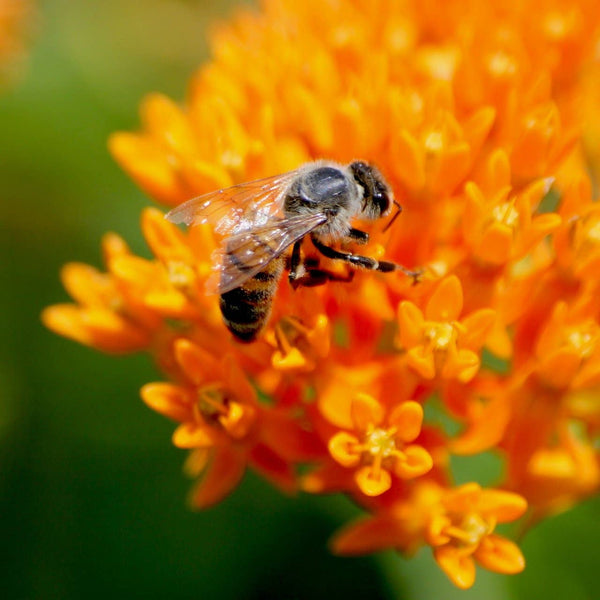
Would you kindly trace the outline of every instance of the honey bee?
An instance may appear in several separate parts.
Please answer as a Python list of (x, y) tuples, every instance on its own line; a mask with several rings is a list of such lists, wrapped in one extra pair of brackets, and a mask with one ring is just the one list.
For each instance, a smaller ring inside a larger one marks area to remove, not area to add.
[[(326, 258), (345, 261), (352, 267), (384, 272), (401, 271), (416, 278), (418, 273), (397, 264), (335, 249), (329, 244), (350, 241), (365, 244), (369, 238), (367, 233), (350, 226), (354, 217), (373, 220), (389, 215), (393, 204), (398, 210), (388, 225), (398, 216), (402, 207), (395, 201), (390, 187), (375, 166), (362, 161), (354, 161), (347, 165), (322, 160), (305, 164), (291, 172), (241, 184), (215, 191), (187, 201), (169, 212), (166, 217), (171, 223), (191, 225), (209, 222), (223, 238), (222, 247), (213, 254), (214, 276), (207, 282), (208, 291), (220, 294), (220, 306), (224, 322), (234, 336), (241, 342), (252, 342), (268, 321), (273, 297), (284, 268), (289, 268), (289, 280), (292, 287), (317, 285), (338, 277), (301, 260), (301, 243), (308, 234), (315, 248)], [(291, 256), (284, 255), (291, 246)]]

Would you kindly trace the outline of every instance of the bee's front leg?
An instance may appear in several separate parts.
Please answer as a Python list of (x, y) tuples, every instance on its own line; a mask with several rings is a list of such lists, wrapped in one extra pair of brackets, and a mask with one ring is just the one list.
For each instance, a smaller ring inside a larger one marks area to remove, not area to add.
[(314, 235), (310, 237), (316, 249), (328, 258), (336, 260), (342, 260), (358, 268), (383, 272), (401, 271), (406, 275), (413, 278), (416, 284), (422, 274), (422, 270), (411, 270), (399, 264), (388, 261), (379, 261), (373, 258), (355, 254), (339, 251), (320, 242)]

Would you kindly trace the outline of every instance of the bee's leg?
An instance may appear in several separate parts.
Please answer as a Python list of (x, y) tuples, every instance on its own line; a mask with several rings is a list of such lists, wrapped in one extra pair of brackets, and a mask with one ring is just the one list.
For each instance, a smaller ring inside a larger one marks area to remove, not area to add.
[(315, 287), (332, 281), (349, 283), (353, 280), (355, 271), (351, 270), (345, 275), (341, 275), (319, 268), (306, 268), (304, 274), (296, 279), (292, 285), (296, 289), (299, 287)]
[(378, 261), (373, 258), (336, 250), (320, 242), (315, 236), (311, 236), (312, 241), (317, 250), (323, 254), (327, 258), (338, 260), (342, 260), (358, 268), (383, 272), (401, 271), (406, 275), (412, 277), (416, 283), (422, 272), (421, 270), (414, 271), (396, 263), (388, 261)]
[(353, 228), (351, 228), (347, 236), (350, 239), (355, 242), (360, 244), (364, 244), (368, 243), (369, 239), (369, 233)]
[(321, 269), (318, 260), (308, 258), (301, 263), (300, 256), (300, 241), (294, 245), (289, 265), (290, 272), (288, 278), (293, 289), (300, 287), (315, 287), (331, 281), (351, 282), (354, 276), (354, 272), (351, 269), (348, 274), (344, 276)]
[(299, 240), (294, 243), (291, 256), (290, 258), (288, 280), (293, 289), (298, 289), (296, 288), (302, 285), (301, 280), (305, 276), (306, 272), (305, 266), (301, 262), (301, 246), (302, 240)]

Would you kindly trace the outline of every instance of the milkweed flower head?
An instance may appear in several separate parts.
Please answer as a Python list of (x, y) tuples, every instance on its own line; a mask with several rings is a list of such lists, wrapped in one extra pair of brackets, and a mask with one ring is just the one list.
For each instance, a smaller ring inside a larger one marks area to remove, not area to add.
[[(194, 75), (183, 107), (156, 93), (142, 103), (140, 132), (113, 134), (110, 152), (144, 191), (167, 208), (216, 189), (286, 171), (321, 157), (346, 162), (358, 158), (373, 162), (384, 173), (405, 212), (391, 227), (373, 224), (364, 254), (423, 270), (418, 283), (398, 272), (382, 274), (358, 270), (351, 279), (343, 265), (320, 259), (341, 281), (294, 290), (283, 279), (275, 295), (271, 317), (263, 333), (251, 344), (236, 343), (221, 320), (217, 297), (203, 293), (219, 238), (206, 224), (181, 232), (156, 209), (144, 210), (141, 226), (154, 258), (135, 257), (121, 238), (111, 233), (103, 240), (105, 272), (78, 263), (65, 266), (62, 281), (76, 303), (51, 306), (42, 315), (48, 328), (84, 344), (112, 353), (148, 350), (164, 373), (166, 381), (145, 385), (141, 397), (149, 407), (177, 422), (172, 443), (190, 452), (185, 471), (197, 479), (191, 501), (200, 508), (217, 502), (233, 489), (248, 467), (287, 491), (346, 492), (368, 513), (334, 538), (333, 550), (346, 555), (393, 547), (406, 554), (428, 545), (438, 565), (459, 588), (473, 585), (476, 565), (509, 575), (523, 570), (525, 561), (517, 545), (496, 532), (496, 526), (526, 516), (529, 523), (565, 509), (599, 489), (600, 477), (597, 448), (600, 418), (600, 317), (598, 267), (600, 263), (600, 219), (586, 165), (584, 96), (598, 67), (600, 9), (595, 1), (532, 0), (510, 3), (332, 0), (299, 4), (288, 0), (264, 0), (258, 11), (242, 11), (213, 32), (212, 59)], [(476, 481), (457, 487), (450, 461), (452, 455), (476, 456), (491, 451), (502, 458), (505, 474), (489, 488)], [(451, 431), (436, 424), (436, 412), (455, 422)]]

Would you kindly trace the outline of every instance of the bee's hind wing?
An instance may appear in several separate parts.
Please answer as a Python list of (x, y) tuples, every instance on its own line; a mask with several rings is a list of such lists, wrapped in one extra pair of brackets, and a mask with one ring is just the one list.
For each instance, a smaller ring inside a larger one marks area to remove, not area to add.
[(223, 294), (241, 286), (245, 282), (267, 267), (269, 263), (282, 255), (288, 248), (327, 220), (325, 215), (318, 213), (316, 214), (302, 215), (284, 219), (273, 220), (264, 225), (249, 230), (245, 230), (230, 237), (225, 240), (222, 247), (214, 253), (214, 272), (207, 282), (207, 292)]

